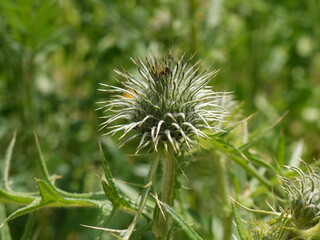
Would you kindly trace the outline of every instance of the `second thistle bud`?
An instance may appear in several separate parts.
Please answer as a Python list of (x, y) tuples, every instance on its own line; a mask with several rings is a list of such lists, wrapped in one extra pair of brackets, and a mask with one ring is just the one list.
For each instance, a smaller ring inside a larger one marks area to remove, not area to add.
[(292, 239), (303, 240), (320, 239), (320, 176), (306, 164), (307, 172), (303, 172), (300, 168), (294, 167), (288, 167), (298, 175), (294, 180), (282, 177), (283, 187), (288, 197), (287, 205), (280, 210), (277, 218), (269, 220), (268, 223), (253, 221), (251, 230), (253, 237), (250, 239), (277, 240), (281, 240)]

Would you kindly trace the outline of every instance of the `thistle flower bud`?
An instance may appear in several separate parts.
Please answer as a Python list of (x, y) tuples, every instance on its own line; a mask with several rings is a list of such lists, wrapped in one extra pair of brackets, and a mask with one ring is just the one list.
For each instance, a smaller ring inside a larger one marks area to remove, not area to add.
[[(207, 85), (217, 73), (218, 71), (207, 72), (207, 69), (203, 70), (202, 65), (198, 63), (191, 65), (190, 60), (184, 61), (183, 57), (177, 61), (171, 56), (161, 60), (151, 55), (144, 63), (141, 59), (132, 59), (138, 70), (139, 76), (134, 76), (126, 71), (122, 71), (116, 70), (116, 73), (127, 81), (121, 82), (123, 87), (112, 86), (104, 84), (100, 84), (105, 88), (99, 90), (111, 93), (116, 93), (111, 100), (103, 102), (102, 108), (114, 114), (105, 116), (106, 120), (101, 124), (103, 128), (108, 128), (111, 135), (123, 131), (123, 135), (119, 138), (123, 140), (121, 146), (137, 137), (140, 141), (137, 148), (137, 152), (146, 147), (152, 147), (156, 152), (160, 144), (168, 151), (169, 148), (175, 152), (179, 152), (182, 146), (190, 149), (194, 144), (194, 136), (199, 139), (208, 137), (202, 130), (207, 129), (214, 131), (220, 131), (216, 124), (222, 121), (226, 112), (220, 104), (221, 98), (226, 95), (225, 93), (215, 92)], [(114, 125), (118, 120), (122, 120), (122, 124)], [(135, 132), (132, 136), (126, 137), (131, 131)]]
[(288, 200), (287, 204), (279, 213), (275, 213), (278, 217), (269, 221), (268, 223), (258, 225), (256, 220), (252, 225), (251, 230), (253, 234), (253, 239), (261, 239), (265, 240), (274, 239), (278, 240), (293, 239), (305, 240), (320, 239), (320, 176), (306, 164), (307, 172), (305, 173), (300, 168), (294, 167), (287, 167), (297, 173), (299, 175), (292, 180), (282, 177), (282, 187), (288, 196)]
[[(298, 229), (309, 229), (319, 224), (320, 220), (320, 177), (306, 164), (305, 164), (308, 169), (308, 173), (305, 173), (300, 169), (296, 167), (289, 167), (299, 175), (299, 178), (297, 178), (293, 181), (283, 178), (284, 186), (285, 191), (288, 193), (290, 200), (290, 206), (288, 210), (290, 217), (291, 224)], [(318, 233), (320, 236), (320, 227)]]

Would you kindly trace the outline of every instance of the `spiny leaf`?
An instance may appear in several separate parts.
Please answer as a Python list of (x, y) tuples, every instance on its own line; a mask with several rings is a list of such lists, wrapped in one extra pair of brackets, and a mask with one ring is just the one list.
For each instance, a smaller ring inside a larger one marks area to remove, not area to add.
[(106, 196), (112, 203), (115, 208), (119, 207), (121, 204), (121, 198), (116, 194), (115, 193), (113, 190), (105, 180), (101, 180), (101, 182), (104, 192)]
[[(36, 179), (37, 184), (42, 198), (41, 199), (41, 205), (43, 206), (70, 207), (78, 207), (76, 206), (83, 207), (100, 207), (102, 204), (102, 202), (86, 198), (82, 198), (82, 199), (78, 197), (76, 198), (69, 197), (65, 197), (59, 193), (55, 187), (54, 187), (49, 183), (45, 181), (40, 179)], [(105, 202), (106, 205), (109, 202)]]
[(94, 198), (95, 196), (94, 194), (92, 198), (87, 198), (91, 195), (83, 195), (87, 197), (81, 198), (79, 195), (75, 194), (74, 195), (70, 193), (68, 197), (63, 196), (58, 190), (58, 189), (46, 181), (40, 179), (36, 179), (39, 190), (41, 197), (37, 197), (30, 203), (26, 206), (19, 209), (14, 212), (8, 217), (5, 220), (0, 226), (0, 228), (7, 222), (15, 218), (23, 215), (40, 209), (46, 207), (98, 207), (106, 209), (107, 207), (111, 212), (111, 202), (104, 200), (105, 201), (100, 201)]
[[(10, 191), (6, 191), (2, 189), (0, 189), (0, 202), (10, 204), (27, 205), (36, 200), (40, 198), (39, 193), (23, 193)], [(88, 199), (92, 200), (93, 201), (101, 201), (101, 202), (105, 201), (105, 196), (102, 192), (92, 193), (69, 193), (55, 187), (54, 187), (57, 192), (64, 198), (68, 198), (77, 200)]]
[(3, 223), (1, 224), (0, 225), (0, 229), (8, 222), (15, 218), (29, 213), (39, 209), (43, 207), (40, 204), (40, 198), (39, 198), (28, 205), (17, 210), (7, 217)]
[[(100, 152), (102, 161), (102, 165), (105, 173), (106, 181), (102, 181), (102, 185), (105, 192), (108, 198), (111, 197), (110, 201), (112, 198), (118, 199), (122, 198), (118, 189), (115, 185), (113, 179), (112, 174), (107, 163), (107, 160), (102, 149), (102, 147), (100, 143), (99, 144)], [(108, 153), (109, 156), (116, 161), (120, 157), (119, 155), (119, 151), (117, 151), (115, 146), (112, 143), (110, 139), (106, 139), (105, 144), (107, 145)]]
[(106, 196), (112, 203), (115, 208), (121, 207), (122, 208), (131, 209), (133, 210), (134, 208), (120, 195), (115, 193), (110, 187), (110, 185), (108, 185), (106, 181), (102, 180), (101, 183)]
[(41, 197), (41, 204), (43, 205), (58, 202), (63, 202), (63, 199), (51, 185), (47, 182), (43, 180), (37, 179), (36, 178), (36, 182), (38, 186), (38, 187)]
[(37, 197), (31, 194), (23, 193), (19, 193), (7, 191), (0, 189), (0, 202), (5, 203), (23, 204), (24, 205), (29, 204), (35, 200), (36, 200)]
[[(101, 143), (99, 143), (99, 147), (101, 156), (103, 169), (105, 174), (106, 180), (101, 180), (101, 182), (104, 192), (107, 197), (112, 203), (115, 208), (121, 207), (124, 208), (129, 209), (133, 209), (133, 208), (122, 196), (120, 192), (114, 183), (113, 177), (106, 158), (102, 149)], [(123, 157), (120, 153), (116, 147), (109, 138), (106, 138), (104, 142), (107, 147), (108, 155), (109, 157), (115, 161), (118, 161), (120, 158), (123, 159)]]
[[(85, 194), (71, 193), (66, 192), (55, 187), (53, 183), (50, 181), (50, 177), (44, 160), (37, 135), (35, 133), (35, 137), (37, 148), (39, 153), (40, 159), (39, 163), (44, 177), (44, 179), (36, 179), (40, 195), (36, 194), (18, 193), (10, 190), (6, 190), (0, 189), (0, 202), (9, 203), (20, 204), (27, 205), (19, 209), (14, 212), (8, 217), (5, 220), (0, 226), (1, 227), (7, 222), (17, 217), (40, 209), (46, 207), (98, 207), (111, 210), (111, 203), (105, 199), (104, 195), (100, 193), (89, 193)], [(5, 171), (8, 171), (11, 154), (13, 148), (15, 137), (12, 140), (7, 152), (7, 162)], [(4, 174), (6, 177), (7, 179), (7, 174)]]
[(193, 240), (202, 240), (204, 239), (200, 237), (195, 230), (188, 225), (170, 206), (165, 203), (161, 202), (161, 204), (165, 212), (169, 214), (177, 225), (178, 225), (188, 238), (188, 239)]

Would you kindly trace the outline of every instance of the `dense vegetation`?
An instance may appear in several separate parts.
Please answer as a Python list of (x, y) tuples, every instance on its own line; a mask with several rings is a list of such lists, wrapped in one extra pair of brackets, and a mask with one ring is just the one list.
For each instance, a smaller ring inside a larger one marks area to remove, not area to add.
[[(16, 192), (37, 193), (40, 179), (55, 181), (55, 186), (69, 193), (102, 192), (99, 176), (106, 175), (106, 166), (102, 167), (104, 153), (117, 187), (134, 200), (145, 180), (153, 155), (134, 156), (136, 141), (118, 150), (114, 147), (119, 139), (103, 137), (99, 129), (101, 111), (94, 111), (99, 107), (96, 103), (109, 97), (105, 93), (97, 91), (100, 83), (119, 86), (115, 78), (122, 80), (113, 70), (124, 68), (134, 74), (138, 71), (129, 57), (145, 57), (150, 52), (160, 57), (168, 55), (168, 48), (177, 56), (194, 54), (193, 63), (202, 58), (210, 70), (220, 69), (219, 73), (210, 83), (214, 91), (231, 92), (234, 97), (233, 109), (229, 117), (223, 124), (227, 134), (201, 142), (202, 148), (195, 150), (183, 169), (185, 177), (179, 179), (180, 200), (175, 209), (203, 239), (231, 239), (231, 233), (239, 237), (236, 228), (232, 223), (233, 215), (230, 196), (245, 205), (253, 209), (269, 209), (266, 199), (271, 204), (286, 196), (278, 186), (281, 181), (278, 176), (298, 175), (297, 170), (287, 169), (283, 165), (299, 166), (300, 157), (313, 167), (320, 156), (320, 4), (318, 0), (299, 1), (227, 0), (149, 1), (145, 0), (127, 1), (97, 0), (1, 0), (0, 5), (0, 162), (3, 179), (1, 189), (8, 187)], [(126, 229), (132, 221), (132, 214), (119, 211), (107, 224), (108, 214), (98, 208), (44, 208), (31, 215), (23, 215), (7, 223), (0, 231), (0, 239), (20, 239), (30, 234), (40, 239), (93, 239), (101, 234), (100, 239), (112, 239), (111, 235), (105, 232), (84, 227), (79, 224), (119, 229)], [(0, 204), (0, 222), (20, 207), (14, 201), (9, 204)], [(241, 217), (247, 220), (252, 219), (252, 214), (239, 208)], [(43, 161), (38, 164), (41, 151), (49, 172), (44, 171)], [(176, 239), (185, 239), (184, 231), (178, 230)], [(141, 239), (155, 239), (149, 230)], [(12, 136), (16, 130), (16, 142), (13, 149)], [(7, 159), (11, 160), (10, 172), (5, 163)], [(264, 218), (265, 214), (258, 214), (256, 218)], [(34, 131), (40, 142), (36, 143)], [(101, 141), (102, 151), (98, 148)], [(303, 163), (301, 168), (308, 169)], [(7, 202), (0, 197), (0, 202)]]

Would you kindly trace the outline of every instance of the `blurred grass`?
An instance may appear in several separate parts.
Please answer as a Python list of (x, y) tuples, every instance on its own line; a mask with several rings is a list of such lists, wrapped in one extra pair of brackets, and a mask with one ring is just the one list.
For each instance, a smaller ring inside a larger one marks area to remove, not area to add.
[[(142, 57), (149, 51), (164, 56), (170, 47), (177, 53), (196, 53), (195, 59), (204, 59), (215, 68), (222, 69), (213, 83), (214, 89), (233, 91), (237, 101), (243, 102), (244, 116), (258, 111), (258, 116), (249, 124), (249, 131), (253, 130), (268, 120), (275, 120), (285, 112), (289, 113), (279, 126), (258, 143), (258, 147), (264, 151), (264, 157), (271, 162), (274, 157), (281, 128), (286, 146), (293, 152), (298, 141), (304, 139), (303, 159), (318, 159), (320, 155), (320, 15), (320, 4), (319, 0), (297, 1), (269, 1), (221, 0), (155, 1), (139, 0), (133, 1), (75, 0), (2, 0), (0, 4), (0, 146), (2, 157), (14, 130), (18, 132), (10, 178), (14, 184), (13, 188), (28, 191), (37, 188), (33, 183), (34, 163), (37, 153), (33, 135), (34, 129), (39, 136), (50, 170), (62, 176), (56, 183), (67, 191), (84, 192), (94, 191), (99, 187), (94, 174), (101, 172), (98, 143), (99, 113), (95, 111), (97, 101), (105, 96), (96, 91), (99, 82), (115, 84), (113, 69), (123, 67), (131, 71), (133, 65), (129, 57), (136, 56)], [(75, 235), (80, 227), (75, 223), (69, 227), (65, 224), (74, 221), (84, 223), (97, 220), (91, 211), (62, 210), (56, 214), (49, 210), (40, 213), (41, 229), (39, 239), (88, 239), (93, 230), (81, 229), (89, 235)], [(130, 157), (128, 166), (132, 171), (124, 170), (118, 162), (111, 162), (111, 168), (116, 178), (132, 182), (142, 182), (140, 177), (134, 174), (144, 161)], [(212, 172), (200, 166), (194, 169), (192, 175), (202, 174), (203, 179), (210, 178)], [(17, 220), (17, 224), (11, 225), (15, 239), (19, 239), (22, 220)], [(211, 199), (212, 195), (204, 189), (205, 199)], [(290, 153), (284, 156), (284, 163), (288, 164)], [(200, 165), (211, 165), (205, 160)]]

